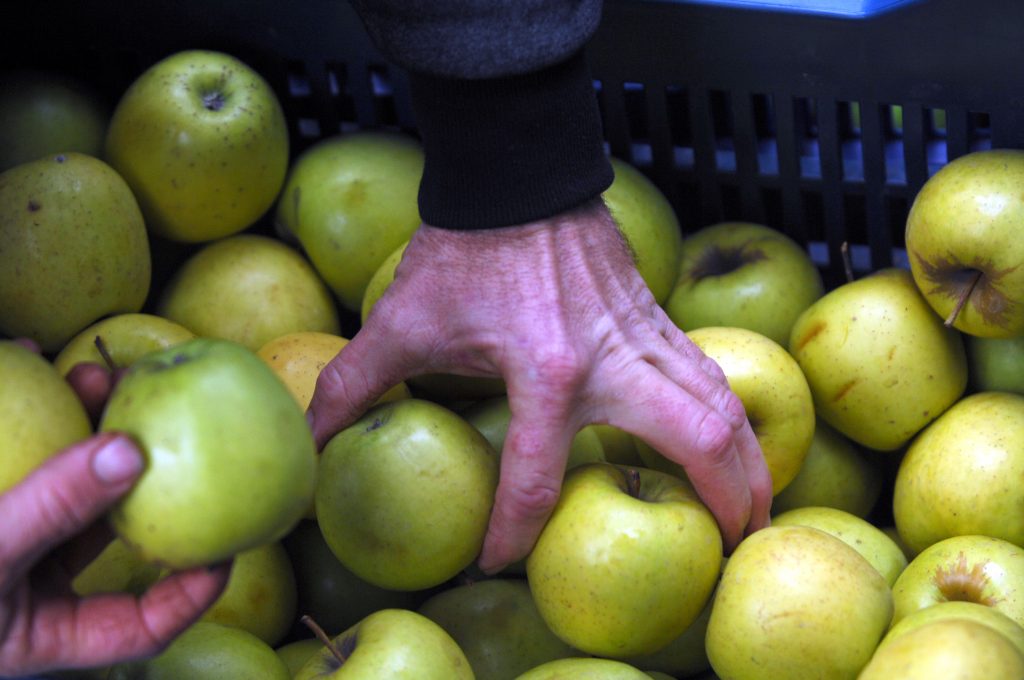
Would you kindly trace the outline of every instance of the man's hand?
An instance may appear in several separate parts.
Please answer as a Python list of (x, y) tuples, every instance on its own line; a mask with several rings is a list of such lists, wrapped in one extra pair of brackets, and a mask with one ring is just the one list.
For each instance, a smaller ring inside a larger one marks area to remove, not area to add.
[(645, 285), (604, 203), (596, 201), (550, 220), (509, 228), (464, 232), (422, 226), (410, 241), (390, 287), (376, 304), (359, 333), (321, 373), (308, 413), (319, 446), (362, 414), (386, 389), (416, 374), (447, 373), (505, 378), (512, 416), (502, 456), (501, 476), (479, 567), (492, 573), (525, 556), (532, 548), (559, 495), (570, 443), (577, 430), (591, 423), (608, 423), (635, 434), (684, 467), (697, 492), (716, 516), (728, 551), (746, 534), (769, 524), (771, 478), (739, 399), (729, 389), (724, 374), (668, 318)]
[[(98, 595), (79, 599), (70, 588), (71, 579), (113, 538), (102, 517), (108, 507), (129, 490), (143, 470), (143, 458), (129, 437), (107, 432), (71, 446), (48, 460), (17, 485), (0, 496), (0, 676), (36, 673), (50, 670), (101, 666), (155, 654), (202, 614), (224, 588), (230, 567), (201, 568), (168, 576), (140, 597), (126, 594)], [(74, 369), (67, 378), (93, 413), (106, 401), (114, 377), (97, 365)]]

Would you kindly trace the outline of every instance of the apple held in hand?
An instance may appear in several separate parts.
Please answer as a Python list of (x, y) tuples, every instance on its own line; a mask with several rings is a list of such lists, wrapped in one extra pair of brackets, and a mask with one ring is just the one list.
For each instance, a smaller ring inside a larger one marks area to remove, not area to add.
[(981, 392), (964, 397), (933, 422), (913, 440), (902, 459), (896, 476), (893, 494), (893, 514), (896, 528), (909, 549), (916, 554), (935, 542), (957, 535), (979, 534), (1003, 539), (1024, 546), (1024, 486), (1020, 481), (1024, 476), (1024, 396), (1005, 392)]
[(160, 236), (179, 242), (204, 242), (234, 234), (252, 225), (272, 206), (284, 182), (288, 166), (289, 141), (284, 115), (273, 89), (257, 72), (231, 55), (213, 51), (187, 50), (172, 55), (151, 66), (133, 82), (118, 102), (110, 122), (105, 143), (105, 158), (121, 173), (137, 197), (149, 229)]
[(805, 310), (794, 324), (788, 348), (806, 377), (811, 390), (817, 415), (855, 442), (874, 450), (889, 451), (898, 449), (960, 397), (967, 383), (966, 355), (959, 332), (943, 326), (916, 287), (909, 272), (890, 267), (835, 288)]
[(336, 557), (357, 576), (375, 585), (394, 590), (420, 590), (442, 584), (473, 563), (482, 546), (498, 480), (497, 455), (484, 437), (459, 415), (435, 403), (417, 399), (407, 399), (378, 405), (329, 441), (321, 453), (315, 496), (316, 515), (324, 538)]
[(440, 626), (421, 614), (404, 609), (383, 609), (368, 616), (338, 636), (302, 666), (295, 676), (295, 680), (315, 680), (321, 678), (345, 680), (473, 680), (474, 674), (465, 655), (454, 640)]
[(151, 279), (151, 259), (148, 238), (138, 203), (123, 178), (107, 164), (90, 156), (69, 152), (19, 165), (0, 175), (0, 332), (12, 337), (27, 337), (37, 342), (45, 352), (56, 352), (82, 329), (108, 314), (139, 311), (145, 302)]
[(132, 490), (111, 509), (114, 531), (146, 559), (176, 569), (214, 563), (284, 536), (300, 519), (310, 504), (315, 483), (316, 449), (303, 413), (281, 381), (253, 352), (231, 341), (197, 338), (165, 350), (154, 352), (136, 361), (115, 387), (100, 423), (100, 430), (126, 432), (138, 442), (147, 460), (146, 469)]
[(888, 626), (893, 612), (893, 596), (883, 576), (853, 548), (825, 531), (805, 526), (773, 526), (756, 532), (742, 541), (727, 562), (713, 602), (705, 643), (713, 670), (721, 677), (749, 680), (804, 680), (808, 678), (855, 678), (871, 657)]
[(555, 634), (575, 648), (593, 655), (621, 658), (653, 653), (675, 639), (698, 618), (718, 579), (722, 557), (722, 540), (714, 518), (687, 483), (677, 477), (645, 468), (628, 468), (605, 463), (591, 463), (574, 468), (567, 473), (558, 502), (526, 562), (528, 582), (541, 615)]
[(914, 200), (907, 218), (905, 240), (914, 281), (936, 313), (954, 327), (970, 335), (1007, 338), (1024, 334), (1024, 229), (1024, 197), (1019, 190), (1024, 178), (1024, 149), (992, 149), (966, 154), (946, 164), (926, 182)]
[(666, 313), (680, 329), (687, 331), (708, 326), (741, 327), (761, 333), (783, 346), (788, 343), (791, 328), (798, 315), (825, 292), (821, 276), (806, 250), (782, 232), (760, 224), (743, 222), (723, 222), (706, 227), (684, 238), (678, 279), (665, 305)]

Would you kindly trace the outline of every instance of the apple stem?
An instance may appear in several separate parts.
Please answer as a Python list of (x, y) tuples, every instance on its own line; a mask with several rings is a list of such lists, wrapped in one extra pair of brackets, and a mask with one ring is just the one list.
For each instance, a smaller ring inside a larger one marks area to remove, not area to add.
[(627, 489), (627, 493), (633, 498), (639, 498), (641, 484), (639, 471), (635, 468), (631, 467), (625, 470)]
[(109, 352), (101, 336), (97, 335), (94, 339), (94, 344), (105, 363), (111, 372), (116, 371), (117, 370), (117, 366)]
[(340, 664), (344, 664), (347, 659), (338, 647), (333, 642), (321, 627), (308, 615), (303, 615), (300, 620), (305, 625), (312, 631), (314, 635), (321, 643), (325, 645)]
[(969, 298), (974, 289), (980, 280), (983, 272), (979, 270), (973, 274), (968, 284), (962, 292), (955, 306), (949, 315), (944, 321), (944, 327), (952, 328), (957, 317)]
[(849, 251), (849, 244), (847, 241), (843, 241), (840, 247), (840, 251), (845, 273), (846, 281), (851, 283), (854, 279), (854, 276), (851, 257)]

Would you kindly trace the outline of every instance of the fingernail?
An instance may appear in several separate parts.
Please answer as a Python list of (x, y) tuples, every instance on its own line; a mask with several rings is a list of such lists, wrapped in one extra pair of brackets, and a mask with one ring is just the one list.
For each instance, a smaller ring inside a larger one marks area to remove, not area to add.
[(107, 484), (118, 484), (135, 477), (142, 471), (143, 463), (140, 453), (128, 442), (122, 437), (115, 437), (105, 444), (94, 456), (92, 460), (92, 470), (96, 477), (101, 481)]

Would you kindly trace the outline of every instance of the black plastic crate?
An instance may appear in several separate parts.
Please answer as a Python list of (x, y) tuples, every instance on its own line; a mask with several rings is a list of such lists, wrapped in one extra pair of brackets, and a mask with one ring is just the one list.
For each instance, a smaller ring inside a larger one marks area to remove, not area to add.
[[(903, 223), (911, 201), (927, 177), (949, 160), (979, 148), (1024, 146), (1024, 90), (1019, 69), (1024, 60), (1024, 7), (1016, 0), (926, 0), (863, 16), (791, 11), (734, 2), (607, 0), (603, 22), (589, 48), (609, 152), (633, 163), (655, 181), (673, 203), (685, 233), (726, 218), (758, 221), (784, 231), (806, 245), (831, 285), (843, 279), (841, 246), (848, 242), (855, 272), (904, 263)], [(156, 0), (145, 3), (38, 0), (29, 5), (6, 3), (0, 43), (5, 66), (50, 66), (77, 74), (99, 85), (113, 101), (147, 65), (181, 48), (204, 48), (226, 50), (258, 69), (276, 89), (289, 119), (294, 155), (325, 135), (361, 128), (393, 128), (416, 134), (404, 73), (389, 65), (371, 44), (352, 8), (343, 0), (215, 0), (208, 3)]]

